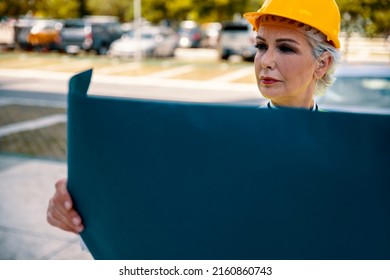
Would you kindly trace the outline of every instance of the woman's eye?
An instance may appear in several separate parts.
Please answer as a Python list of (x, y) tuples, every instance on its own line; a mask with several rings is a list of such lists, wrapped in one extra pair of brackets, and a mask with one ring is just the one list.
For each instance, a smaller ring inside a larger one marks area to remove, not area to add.
[(295, 50), (293, 48), (286, 46), (280, 46), (279, 48), (281, 52), (286, 53), (295, 53)]
[(267, 48), (266, 44), (260, 43), (259, 43), (255, 45), (256, 48), (260, 50), (267, 50)]

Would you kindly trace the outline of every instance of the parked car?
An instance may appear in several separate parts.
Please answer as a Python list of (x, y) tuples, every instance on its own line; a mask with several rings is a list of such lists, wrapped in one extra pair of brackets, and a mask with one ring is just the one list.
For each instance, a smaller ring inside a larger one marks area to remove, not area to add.
[(335, 74), (336, 80), (333, 85), (329, 88), (326, 94), (318, 98), (317, 102), (321, 108), (327, 111), (345, 111), (365, 113), (369, 113), (390, 114), (390, 64), (345, 64), (338, 66)]
[(218, 44), (218, 40), (222, 26), (223, 25), (219, 22), (210, 22), (203, 24), (201, 28), (203, 33), (203, 37), (201, 45), (202, 47), (211, 48), (217, 48)]
[(227, 59), (233, 55), (237, 55), (241, 56), (245, 60), (253, 60), (257, 51), (255, 47), (255, 39), (256, 33), (253, 31), (252, 26), (245, 22), (237, 21), (232, 22), (225, 22), (222, 27), (219, 39), (218, 49), (219, 51), (219, 55), (221, 59)]
[(4, 48), (5, 49), (11, 49), (15, 48), (15, 43), (16, 45), (15, 38), (15, 28), (16, 20), (5, 16), (1, 16), (0, 19), (0, 50)]
[(20, 17), (17, 21), (15, 25), (15, 36), (16, 46), (23, 50), (31, 50), (32, 48), (31, 44), (28, 41), (28, 37), (30, 33), (30, 31), (34, 23), (34, 18), (27, 16), (25, 17)]
[[(175, 49), (178, 47), (178, 36), (176, 32), (171, 28), (162, 26), (151, 26), (147, 27), (142, 27), (140, 34), (140, 42), (139, 46), (141, 51), (142, 56), (147, 57), (165, 57), (174, 56)], [(112, 43), (108, 52), (108, 55), (115, 57), (134, 57), (136, 54), (137, 46), (137, 42), (134, 31), (131, 30), (123, 34), (121, 38), (117, 40)]]
[(202, 33), (201, 29), (195, 21), (182, 21), (180, 25), (178, 33), (179, 35), (179, 47), (184, 48), (196, 48), (200, 47), (202, 39)]
[(60, 34), (61, 50), (67, 53), (76, 54), (83, 50), (88, 52), (93, 51), (100, 55), (106, 54), (112, 42), (121, 37), (122, 31), (120, 23), (114, 17), (87, 17), (89, 18), (75, 19), (69, 19), (65, 20)]
[(59, 49), (59, 34), (62, 27), (62, 23), (58, 20), (53, 20), (44, 19), (40, 20), (35, 20), (32, 24), (32, 26), (27, 37), (27, 41), (32, 48), (37, 48), (41, 49), (44, 48), (50, 50), (55, 50)]

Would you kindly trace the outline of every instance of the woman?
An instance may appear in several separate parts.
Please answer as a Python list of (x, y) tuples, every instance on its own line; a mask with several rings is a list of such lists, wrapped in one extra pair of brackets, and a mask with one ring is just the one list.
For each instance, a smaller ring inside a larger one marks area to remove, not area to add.
[(340, 43), (338, 38), (340, 22), (340, 14), (336, 3), (332, 0), (317, 1), (295, 0), (291, 1), (277, 0), (267, 0), (257, 12), (243, 14), (257, 32), (256, 41), (257, 53), (255, 59), (255, 70), (258, 87), (263, 96), (270, 100), (267, 107), (272, 108), (284, 107), (305, 108), (312, 110), (317, 110), (317, 106), (314, 101), (314, 94), (321, 95), (333, 81), (332, 75), (339, 58), (338, 50)]
[[(286, 107), (301, 108), (312, 110), (318, 110), (314, 98), (315, 94), (322, 94), (333, 81), (332, 75), (338, 59), (339, 39), (340, 14), (337, 5), (334, 0), (313, 1), (309, 0), (267, 0), (258, 12), (246, 13), (244, 16), (252, 25), (257, 32), (256, 41), (257, 53), (255, 59), (255, 68), (258, 87), (263, 96), (269, 99), (268, 108), (275, 108)], [(81, 232), (84, 227), (80, 217), (73, 207), (72, 200), (67, 190), (65, 178), (56, 183), (56, 191), (49, 203), (47, 214), (47, 219), (50, 224), (64, 230), (76, 233)]]

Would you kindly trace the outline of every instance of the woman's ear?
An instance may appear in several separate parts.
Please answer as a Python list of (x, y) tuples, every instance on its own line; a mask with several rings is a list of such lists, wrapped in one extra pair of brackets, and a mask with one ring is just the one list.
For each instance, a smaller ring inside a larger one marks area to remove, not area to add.
[(314, 73), (316, 79), (320, 79), (325, 75), (329, 68), (331, 64), (332, 60), (332, 58), (328, 51), (323, 52), (317, 61), (318, 65), (317, 68)]

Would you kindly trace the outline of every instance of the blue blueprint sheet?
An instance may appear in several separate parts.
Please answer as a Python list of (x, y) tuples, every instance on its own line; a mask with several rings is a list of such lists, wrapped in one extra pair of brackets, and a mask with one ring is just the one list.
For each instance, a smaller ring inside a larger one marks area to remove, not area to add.
[(95, 259), (183, 260), (318, 259), (390, 259), (390, 116), (315, 112), (294, 109), (275, 111), (245, 106), (201, 104), (134, 100), (105, 97), (87, 96), (92, 70), (73, 76), (69, 85), (68, 130), (68, 185), (76, 206), (84, 221), (85, 227), (82, 237)]

